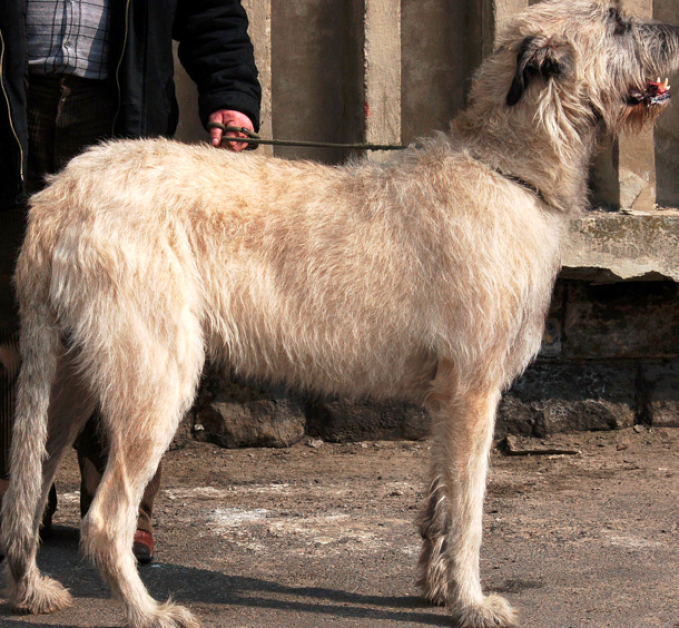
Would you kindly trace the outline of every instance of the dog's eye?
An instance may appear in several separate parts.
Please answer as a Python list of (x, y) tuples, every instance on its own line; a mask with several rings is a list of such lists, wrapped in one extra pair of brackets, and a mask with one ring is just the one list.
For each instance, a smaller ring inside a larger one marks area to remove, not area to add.
[(630, 22), (623, 17), (617, 9), (609, 9), (609, 17), (613, 24), (613, 34), (617, 36), (621, 36), (629, 32), (631, 27)]

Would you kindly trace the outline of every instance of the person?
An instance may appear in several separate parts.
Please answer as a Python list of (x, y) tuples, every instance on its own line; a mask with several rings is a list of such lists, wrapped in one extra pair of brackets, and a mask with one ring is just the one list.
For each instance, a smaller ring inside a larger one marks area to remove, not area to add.
[[(178, 111), (173, 82), (173, 39), (179, 41), (178, 56), (197, 88), (200, 120), (258, 131), (261, 92), (251, 43), (247, 33), (248, 19), (240, 0), (169, 0), (160, 4), (149, 0), (131, 0), (121, 3), (105, 0), (4, 0), (0, 4), (0, 216), (0, 499), (9, 484), (9, 455), (15, 378), (20, 366), (18, 347), (19, 318), (10, 281), (25, 227), (27, 195), (41, 189), (46, 175), (56, 172), (84, 148), (103, 139), (171, 137), (177, 128)], [(81, 514), (86, 514), (106, 463), (106, 447), (95, 412), (76, 441), (81, 472)], [(134, 550), (138, 562), (150, 562), (153, 555), (152, 510), (160, 479), (160, 468), (147, 487), (140, 508)], [(241, 151), (247, 146), (244, 142), (224, 141), (222, 128), (209, 130), (211, 144)], [(49, 527), (57, 500), (53, 486), (43, 524)], [(230, 137), (246, 137), (240, 133), (228, 133)]]

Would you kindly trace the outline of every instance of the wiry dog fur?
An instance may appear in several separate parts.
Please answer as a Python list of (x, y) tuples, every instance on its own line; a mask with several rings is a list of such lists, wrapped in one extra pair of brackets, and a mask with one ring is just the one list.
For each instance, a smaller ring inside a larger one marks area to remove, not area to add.
[(474, 80), (469, 107), (454, 121), (453, 131), (378, 163), (368, 160), (341, 168), (240, 155), (165, 141), (115, 141), (80, 155), (33, 200), (28, 231), (16, 274), (22, 317), (22, 358), (10, 490), (4, 501), (2, 534), (11, 580), (11, 603), (17, 611), (49, 612), (69, 604), (68, 593), (36, 568), (39, 519), (58, 461), (95, 404), (99, 404), (110, 443), (109, 462), (92, 507), (82, 524), (82, 546), (101, 568), (134, 628), (194, 626), (190, 612), (171, 603), (160, 607), (144, 590), (131, 551), (137, 504), (181, 418), (192, 403), (205, 357), (245, 376), (284, 382), (305, 389), (384, 399), (398, 397), (425, 403), (433, 419), (433, 453), (428, 504), (421, 519), (420, 587), (428, 601), (447, 604), (458, 626), (505, 627), (515, 624), (515, 613), (500, 596), (483, 596), (479, 577), (482, 507), (495, 412), (501, 393), (538, 352), (551, 290), (559, 265), (559, 239), (565, 221), (586, 204), (587, 167), (598, 136), (652, 118), (664, 105), (665, 87), (648, 81), (677, 67), (679, 38), (676, 28), (657, 23), (628, 21), (613, 4), (599, 0), (544, 1), (516, 17)]

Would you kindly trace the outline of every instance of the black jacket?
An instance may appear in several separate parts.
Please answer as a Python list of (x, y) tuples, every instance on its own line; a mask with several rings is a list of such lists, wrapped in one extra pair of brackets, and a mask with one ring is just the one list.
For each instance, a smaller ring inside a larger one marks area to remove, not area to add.
[[(246, 114), (258, 129), (261, 93), (251, 44), (247, 32), (247, 17), (239, 0), (128, 0), (124, 2), (112, 2), (113, 49), (111, 56), (111, 76), (115, 78), (118, 89), (119, 106), (112, 134), (116, 137), (147, 137), (170, 136), (176, 131), (178, 112), (173, 79), (172, 39), (179, 41), (179, 58), (198, 88), (200, 117), (204, 125), (212, 112), (221, 109), (236, 110)], [(23, 202), (27, 146), (26, 92), (28, 79), (24, 0), (0, 0), (0, 210)]]

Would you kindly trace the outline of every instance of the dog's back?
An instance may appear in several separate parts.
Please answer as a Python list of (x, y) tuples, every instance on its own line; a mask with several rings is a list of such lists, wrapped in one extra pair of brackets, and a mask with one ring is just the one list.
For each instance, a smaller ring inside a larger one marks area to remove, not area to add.
[[(478, 198), (478, 180), (488, 176), (488, 170), (441, 137), (424, 151), (410, 151), (385, 164), (359, 163), (341, 170), (316, 164), (234, 157), (208, 148), (182, 146), (169, 141), (115, 142), (77, 157), (33, 202), (31, 225), (19, 269), (35, 267), (32, 242), (39, 242), (40, 254), (51, 258), (49, 298), (71, 342), (87, 350), (88, 368), (121, 345), (153, 347), (148, 334), (162, 337), (167, 350), (196, 352), (177, 335), (182, 323), (191, 320), (200, 342), (205, 342), (211, 357), (245, 375), (286, 382), (306, 389), (382, 398), (400, 396), (421, 401), (439, 358), (454, 360), (462, 378), (476, 379), (494, 363), (508, 382), (535, 352), (548, 289), (558, 265), (558, 218), (543, 211), (534, 196), (497, 176), (498, 186), (486, 203)], [(32, 272), (26, 272), (21, 282), (27, 292), (34, 292)], [(522, 240), (520, 250), (507, 245)], [(162, 354), (149, 360), (164, 363)]]

